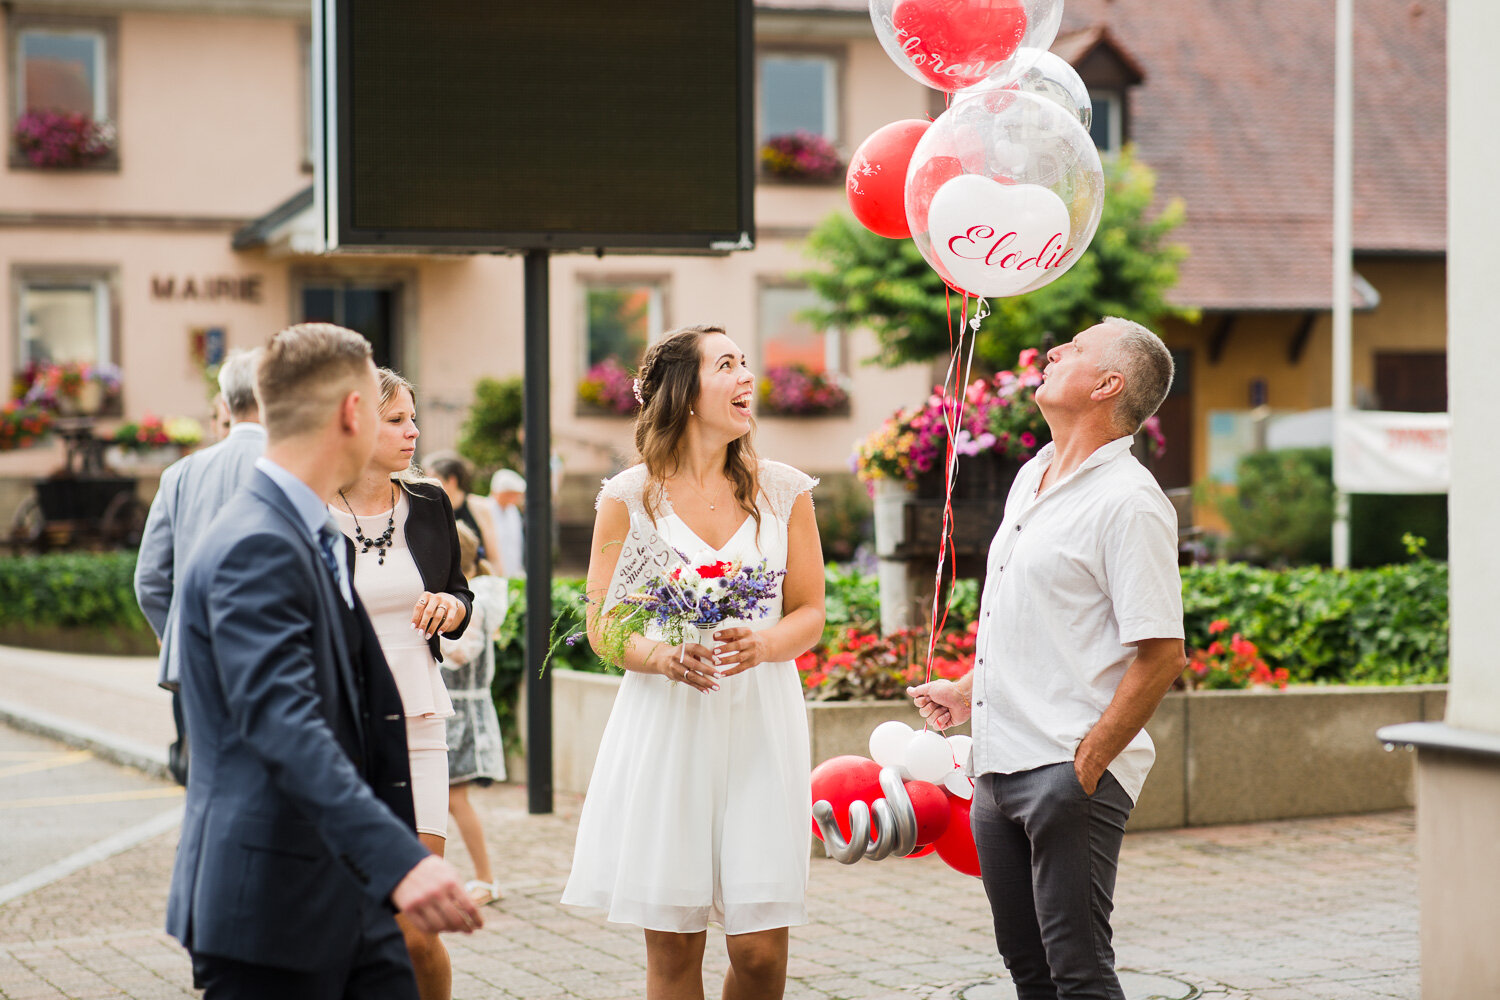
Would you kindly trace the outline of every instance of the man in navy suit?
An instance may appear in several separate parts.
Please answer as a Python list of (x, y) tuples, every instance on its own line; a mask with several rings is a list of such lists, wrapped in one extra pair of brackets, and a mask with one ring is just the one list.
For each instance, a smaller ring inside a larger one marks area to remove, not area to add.
[(276, 334), (260, 361), (256, 381), (268, 443), (249, 483), (215, 517), (196, 546), (179, 589), (176, 628), (184, 713), (194, 756), (168, 906), (167, 930), (190, 950), (196, 980), (210, 999), (418, 998), (415, 979), (394, 914), (398, 909), (425, 932), (472, 931), (483, 923), (454, 869), (423, 846), (415, 834), (404, 720), (398, 693), (349, 574), (353, 554), (327, 514), (327, 499), (356, 478), (373, 450), (377, 426), (376, 377), (368, 343), (356, 333), (326, 324), (301, 324)]

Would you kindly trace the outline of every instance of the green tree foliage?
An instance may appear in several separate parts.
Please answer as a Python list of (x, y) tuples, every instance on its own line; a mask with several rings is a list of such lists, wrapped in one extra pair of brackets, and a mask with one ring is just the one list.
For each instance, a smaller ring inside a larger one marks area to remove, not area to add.
[(627, 367), (637, 364), (646, 348), (651, 295), (637, 288), (603, 288), (590, 289), (587, 300), (588, 320), (588, 362), (590, 367), (610, 357), (618, 358)]
[[(481, 378), (474, 388), (475, 396), (461, 432), (457, 451), (476, 465), (476, 470), (482, 478), (502, 467), (519, 468), (522, 458), (520, 434), (523, 422), (523, 383), (521, 378), (500, 379)], [(476, 489), (483, 486), (487, 480), (480, 478), (476, 480)]]
[[(1025, 295), (989, 300), (993, 315), (981, 325), (975, 354), (983, 365), (999, 369), (1011, 364), (1021, 349), (1039, 346), (1047, 333), (1062, 341), (1109, 314), (1153, 325), (1168, 317), (1196, 318), (1196, 313), (1170, 304), (1165, 296), (1178, 279), (1178, 266), (1188, 251), (1165, 240), (1185, 216), (1181, 200), (1170, 200), (1154, 217), (1147, 217), (1155, 196), (1155, 173), (1128, 150), (1105, 160), (1106, 195), (1100, 224), (1088, 251), (1068, 273), (1045, 287)], [(872, 361), (889, 367), (946, 356), (950, 352), (949, 302), (957, 318), (963, 298), (950, 292), (909, 240), (892, 240), (873, 234), (842, 212), (826, 219), (808, 237), (808, 252), (827, 267), (801, 275), (824, 302), (804, 316), (823, 327), (869, 327), (877, 336), (881, 350)]]

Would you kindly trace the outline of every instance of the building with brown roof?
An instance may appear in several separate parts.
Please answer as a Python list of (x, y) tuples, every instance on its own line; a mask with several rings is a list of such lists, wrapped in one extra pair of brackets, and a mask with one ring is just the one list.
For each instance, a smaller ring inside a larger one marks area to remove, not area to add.
[[(1331, 396), (1333, 109), (1333, 7), (1252, 0), (1210, 5), (1192, 0), (1068, 0), (1055, 49), (1074, 64), (1140, 157), (1157, 171), (1159, 196), (1184, 200), (1187, 219), (1173, 237), (1190, 250), (1172, 299), (1202, 311), (1200, 323), (1168, 323), (1163, 333), (1177, 353), (1184, 378), (1163, 414), (1170, 441), (1189, 443), (1172, 449), (1158, 472), (1169, 487), (1226, 472), (1245, 440), (1245, 413), (1258, 405), (1289, 411), (1330, 405)], [(1441, 0), (1358, 0), (1355, 31), (1354, 214), (1354, 379), (1356, 404), (1390, 409), (1445, 408), (1445, 8)]]

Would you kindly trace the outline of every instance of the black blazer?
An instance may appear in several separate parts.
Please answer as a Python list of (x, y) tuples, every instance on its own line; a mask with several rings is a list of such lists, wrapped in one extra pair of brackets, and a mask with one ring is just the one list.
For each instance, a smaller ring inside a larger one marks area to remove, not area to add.
[(373, 921), (393, 920), (388, 897), (396, 885), (428, 852), (415, 835), (405, 725), (400, 696), (358, 595), (351, 612), (289, 499), (270, 478), (258, 470), (205, 529), (181, 580), (176, 639), (182, 654), (181, 697), (194, 759), (168, 901), (167, 931), (193, 952), (278, 968), (313, 972), (338, 966)]
[[(404, 534), (426, 591), (433, 593), (447, 593), (461, 601), (465, 608), (465, 617), (456, 628), (440, 635), (451, 639), (458, 639), (467, 628), (473, 607), (473, 595), (461, 570), (461, 558), (453, 511), (447, 495), (440, 486), (428, 483), (402, 483), (410, 503)], [(439, 634), (434, 634), (428, 643), (436, 662), (443, 662)], [(354, 566), (352, 540), (348, 549), (351, 555), (348, 565)]]

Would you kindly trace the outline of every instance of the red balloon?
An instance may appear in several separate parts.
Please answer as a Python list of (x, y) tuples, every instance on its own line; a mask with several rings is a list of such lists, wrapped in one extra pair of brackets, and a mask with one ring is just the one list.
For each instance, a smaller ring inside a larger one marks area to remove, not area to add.
[(922, 232), (928, 230), (928, 211), (933, 197), (944, 183), (965, 173), (962, 161), (956, 157), (939, 155), (932, 157), (911, 175), (906, 186), (908, 191), (906, 202), (911, 206), (911, 213), (908, 217), (908, 235), (912, 232)]
[(1027, 27), (1027, 16), (1020, 0), (904, 0), (895, 6), (891, 16), (898, 37), (905, 40), (908, 57), (919, 72), (940, 89), (951, 92), (970, 86), (984, 79), (1014, 53), (1024, 39)]
[(912, 780), (905, 782), (904, 786), (914, 808), (917, 824), (916, 844), (925, 845), (934, 842), (944, 833), (950, 824), (951, 810), (946, 791), (938, 786), (929, 782)]
[(853, 214), (869, 230), (884, 237), (900, 239), (910, 237), (905, 208), (905, 193), (907, 169), (915, 146), (932, 123), (928, 120), (908, 119), (888, 124), (868, 136), (851, 158), (846, 178), (846, 192)]
[(939, 857), (952, 868), (964, 874), (979, 877), (980, 866), (970, 824), (970, 801), (949, 794), (950, 820), (948, 827), (934, 843)]
[[(856, 755), (843, 755), (824, 761), (811, 772), (811, 797), (813, 802), (827, 800), (832, 805), (836, 822), (846, 841), (851, 835), (848, 813), (850, 804), (855, 801), (864, 801), (869, 804), (884, 796), (879, 784), (880, 767), (875, 761)], [(821, 840), (822, 834), (815, 819), (812, 824), (814, 835)]]
[(936, 849), (935, 844), (930, 843), (918, 847), (912, 852), (903, 857), (914, 858), (921, 857), (934, 852)]

